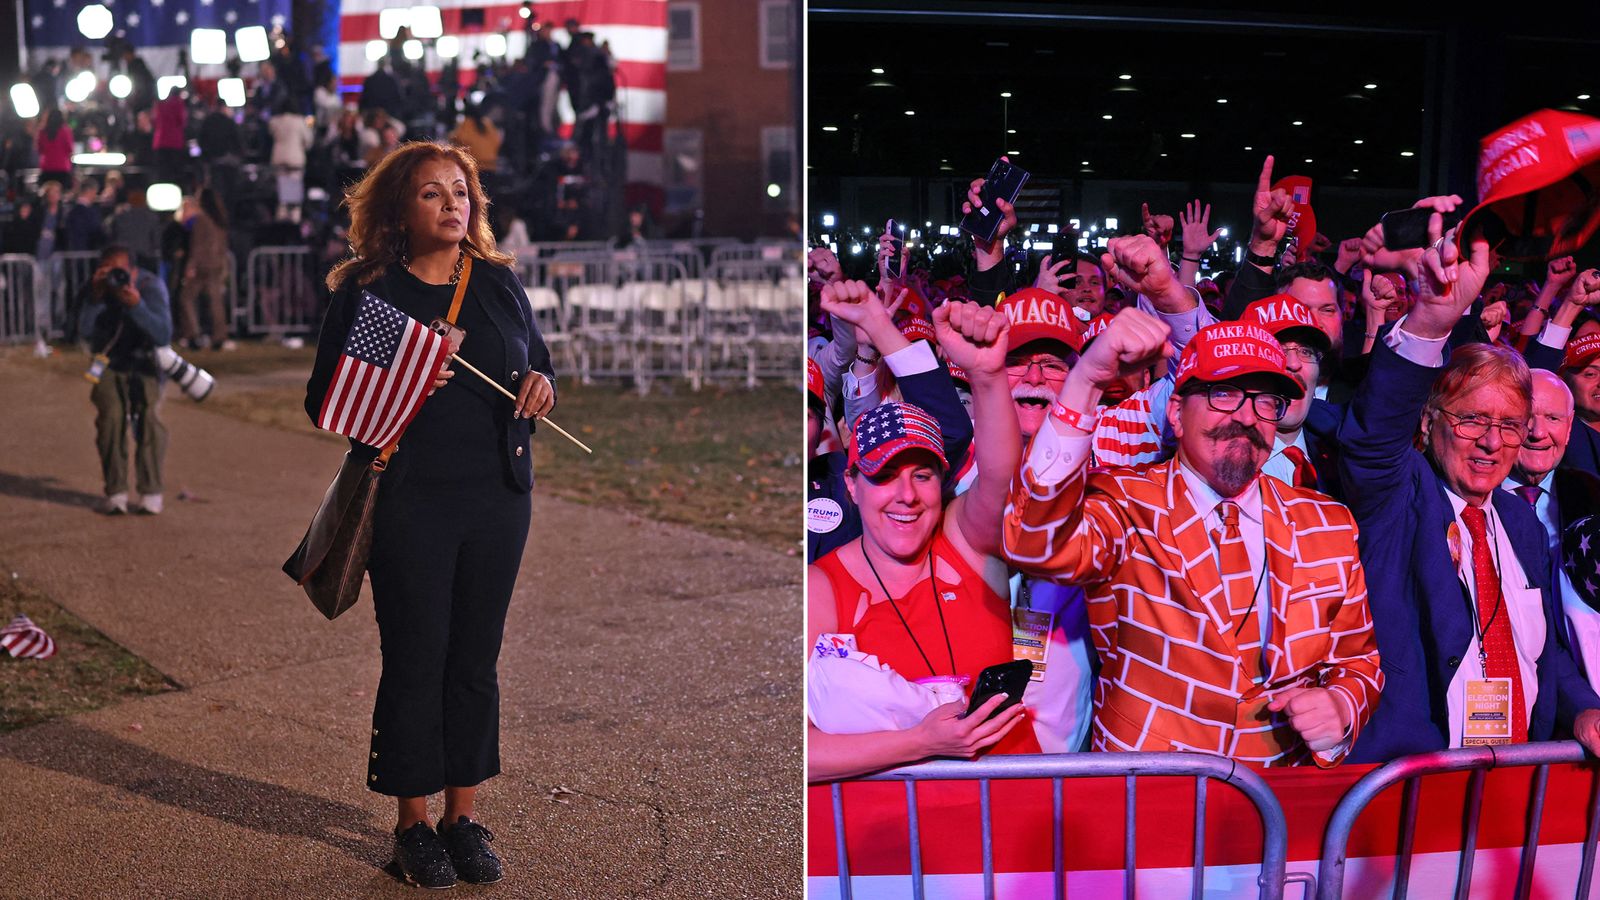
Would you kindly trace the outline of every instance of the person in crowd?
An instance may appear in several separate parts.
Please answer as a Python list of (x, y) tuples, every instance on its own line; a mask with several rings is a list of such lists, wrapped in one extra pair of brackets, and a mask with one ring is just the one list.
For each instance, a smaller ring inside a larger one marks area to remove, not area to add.
[[(869, 355), (893, 373), (903, 399), (934, 420), (942, 445), (954, 460), (964, 456), (972, 439), (973, 426), (955, 393), (948, 370), (939, 362), (927, 340), (911, 340), (894, 322), (891, 307), (861, 281), (842, 281), (824, 286), (820, 302), (822, 308), (840, 327), (854, 329), (858, 356)], [(853, 494), (848, 490), (848, 462), (842, 453), (820, 453), (824, 416), (818, 418), (815, 430), (808, 429), (808, 472), (807, 560), (813, 561), (860, 537), (860, 517)], [(826, 410), (827, 389), (820, 366), (813, 378)]]
[(39, 182), (56, 181), (64, 188), (72, 185), (72, 157), (74, 150), (73, 132), (66, 123), (61, 109), (52, 107), (45, 116), (44, 123), (37, 133), (36, 142), (39, 160)]
[(449, 142), (462, 146), (473, 156), (481, 171), (494, 172), (498, 167), (502, 137), (499, 130), (479, 105), (469, 103), (464, 112), (461, 122), (449, 135)]
[(169, 435), (159, 413), (166, 379), (159, 366), (156, 350), (171, 343), (172, 328), (167, 292), (156, 274), (134, 266), (129, 249), (113, 244), (103, 248), (81, 304), (80, 332), (87, 338), (93, 355), (91, 400), (96, 410), (96, 445), (101, 462), (105, 499), (101, 510), (110, 516), (129, 513), (129, 429), (133, 432), (137, 512), (155, 516), (163, 511), (163, 465)]
[(74, 252), (99, 250), (105, 243), (104, 221), (105, 212), (100, 203), (101, 189), (94, 177), (86, 175), (79, 180), (74, 193), (74, 201), (67, 210), (64, 228), (65, 244), (62, 249)]
[[(1373, 349), (1369, 373), (1356, 392), (1340, 430), (1344, 488), (1362, 535), (1362, 550), (1383, 666), (1392, 676), (1364, 739), (1357, 742), (1352, 761), (1378, 763), (1406, 754), (1454, 747), (1545, 740), (1567, 730), (1593, 752), (1600, 749), (1600, 702), (1559, 637), (1561, 618), (1551, 574), (1549, 540), (1534, 511), (1525, 501), (1501, 489), (1527, 440), (1532, 390), (1529, 368), (1521, 356), (1504, 346), (1468, 342), (1446, 355), (1445, 343), (1481, 290), (1490, 269), (1488, 241), (1475, 237), (1463, 255), (1453, 233), (1441, 238), (1441, 215), (1455, 210), (1459, 197), (1431, 198), (1430, 246), (1417, 257), (1408, 275), (1417, 286), (1417, 301)], [(1420, 418), (1422, 450), (1415, 446)]]
[(1560, 616), (1556, 624), (1567, 632), (1563, 640), (1593, 688), (1600, 692), (1600, 611), (1591, 606), (1575, 586), (1593, 578), (1591, 571), (1578, 573), (1575, 579), (1564, 564), (1563, 535), (1576, 530), (1578, 521), (1600, 511), (1600, 478), (1581, 470), (1560, 465), (1574, 427), (1574, 406), (1572, 393), (1560, 376), (1544, 370), (1532, 370), (1531, 406), (1527, 434), (1503, 488), (1530, 504), (1545, 530), (1549, 549), (1550, 583), (1558, 588)]
[(305, 172), (308, 152), (313, 145), (313, 131), (307, 118), (296, 110), (290, 97), (285, 93), (276, 101), (278, 105), (268, 124), (273, 141), (270, 161), (276, 177), (278, 202), (276, 217), (280, 221), (299, 222), (305, 190)]
[(374, 71), (363, 80), (359, 103), (360, 110), (364, 113), (380, 109), (391, 116), (400, 117), (404, 115), (406, 104), (400, 84), (389, 70), (388, 57), (378, 59)]
[(1284, 355), (1286, 373), (1300, 385), (1302, 395), (1291, 402), (1283, 418), (1276, 423), (1273, 451), (1263, 466), (1263, 472), (1289, 484), (1338, 497), (1337, 434), (1342, 410), (1314, 396), (1323, 362), (1333, 350), (1333, 344), (1319, 317), (1302, 301), (1288, 293), (1269, 296), (1246, 307), (1240, 320), (1260, 325), (1275, 336)]
[(152, 271), (159, 271), (161, 263), (161, 241), (162, 223), (159, 216), (149, 208), (144, 184), (140, 179), (131, 184), (127, 197), (127, 203), (113, 214), (109, 222), (108, 237), (111, 244), (127, 247), (132, 255), (135, 267)]
[(153, 146), (154, 130), (154, 122), (151, 109), (143, 109), (134, 113), (134, 126), (123, 133), (117, 145), (126, 156), (130, 165), (141, 167), (152, 167), (156, 164)]
[[(403, 447), (378, 448), (351, 443), (360, 459), (386, 458), (388, 465), (376, 502), (368, 566), (382, 654), (365, 783), (370, 790), (396, 798), (395, 859), (407, 881), (434, 888), (501, 881), (504, 867), (489, 845), (494, 835), (475, 818), (479, 785), (499, 773), (497, 661), (507, 612), (530, 529), (532, 473), (529, 445), (534, 421), (555, 407), (554, 369), (510, 257), (496, 249), (488, 218), (488, 203), (472, 157), (460, 148), (433, 142), (411, 142), (387, 156), (347, 191), (350, 254), (327, 275), (332, 294), (306, 396), (306, 412), (316, 423), (364, 293), (371, 293), (417, 321), (445, 318), (466, 333), (457, 354), (517, 397), (512, 402), (478, 379), (457, 379), (447, 366), (436, 375), (434, 391), (405, 432)], [(428, 797), (443, 791), (445, 804), (436, 828), (429, 823)]]
[[(314, 132), (320, 139), (331, 135), (345, 108), (339, 89), (337, 77), (330, 68), (318, 69), (320, 73), (313, 89)], [(316, 52), (322, 52), (320, 46)]]
[[(183, 263), (176, 315), (178, 339), (191, 348), (214, 348), (226, 351), (236, 350), (236, 345), (228, 335), (228, 323), (225, 311), (226, 286), (229, 275), (227, 263), (229, 215), (218, 191), (210, 186), (201, 189), (190, 228), (190, 234)], [(197, 300), (202, 294), (206, 296), (209, 329), (202, 333), (197, 312)]]
[[(936, 423), (926, 412), (905, 403), (883, 403), (867, 413), (852, 432), (846, 484), (861, 513), (863, 535), (813, 563), (808, 579), (808, 648), (830, 635), (849, 634), (858, 650), (875, 655), (898, 680), (974, 677), (985, 667), (1012, 660), (1011, 635), (999, 526), (1008, 479), (1020, 448), (1004, 372), (1008, 325), (1002, 315), (974, 304), (948, 303), (936, 310), (935, 327), (943, 353), (971, 377), (980, 457), (990, 461), (972, 489), (946, 504), (940, 490), (949, 462)], [(989, 719), (1005, 698), (992, 697), (967, 717), (965, 700), (940, 703), (929, 697), (931, 710), (908, 728), (832, 734), (812, 725), (808, 742), (808, 779), (830, 781), (933, 757), (969, 757), (992, 747), (995, 753), (1039, 751), (1020, 703)], [(813, 708), (813, 720), (829, 711)]]
[(1527, 345), (1527, 357), (1530, 367), (1557, 372), (1571, 391), (1578, 425), (1572, 431), (1562, 463), (1562, 467), (1578, 469), (1600, 477), (1600, 320), (1595, 319), (1593, 310), (1600, 305), (1600, 270), (1589, 269), (1571, 279), (1564, 302), (1539, 332), (1537, 339)]
[[(1271, 449), (1274, 427), (1304, 390), (1288, 373), (1275, 335), (1254, 323), (1221, 323), (1201, 329), (1184, 348), (1168, 412), (1179, 445), (1176, 457), (1162, 465), (1087, 471), (1099, 394), (1111, 383), (1172, 355), (1168, 326), (1138, 309), (1124, 309), (1098, 335), (1065, 379), (1046, 421), (1031, 443), (1005, 519), (1005, 555), (1021, 570), (1085, 587), (1100, 672), (1095, 692), (1091, 747), (1096, 750), (1204, 750), (1257, 765), (1338, 764), (1359, 737), (1384, 685), (1353, 522), (1346, 508), (1317, 493), (1259, 475)], [(1163, 255), (1147, 237), (1139, 236), (1141, 255)]]
[(162, 181), (182, 184), (189, 165), (190, 158), (187, 147), (186, 131), (188, 122), (187, 104), (183, 91), (174, 87), (155, 106), (151, 145), (158, 177)]

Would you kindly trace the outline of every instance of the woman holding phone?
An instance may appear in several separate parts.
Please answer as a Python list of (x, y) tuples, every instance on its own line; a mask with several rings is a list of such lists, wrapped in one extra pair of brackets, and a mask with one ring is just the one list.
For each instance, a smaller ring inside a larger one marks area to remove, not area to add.
[[(347, 191), (351, 255), (327, 275), (332, 301), (322, 328), (315, 367), (307, 388), (306, 410), (316, 423), (362, 295), (369, 292), (417, 321), (447, 320), (464, 334), (456, 354), (518, 395), (514, 402), (477, 378), (455, 379), (447, 365), (389, 459), (376, 501), (368, 570), (381, 641), (382, 671), (375, 702), (366, 784), (370, 790), (396, 798), (395, 862), (407, 882), (435, 888), (500, 881), (502, 865), (488, 843), (494, 836), (474, 818), (478, 784), (499, 773), (497, 661), (509, 603), (530, 527), (531, 454), (527, 451), (533, 422), (555, 406), (554, 371), (511, 257), (497, 250), (488, 221), (487, 201), (473, 158), (460, 148), (419, 141), (393, 150)], [(444, 803), (437, 830), (429, 822), (428, 798), (442, 791)], [(353, 443), (353, 450), (377, 457), (380, 449)]]
[[(936, 334), (949, 362), (964, 369), (971, 378), (979, 474), (972, 489), (946, 504), (940, 490), (947, 464), (937, 426), (926, 412), (907, 403), (885, 403), (862, 415), (850, 439), (847, 487), (860, 512), (864, 535), (816, 561), (808, 579), (808, 649), (825, 633), (853, 634), (859, 651), (872, 654), (907, 680), (948, 675), (973, 681), (984, 668), (1013, 660), (1006, 565), (1000, 557), (1002, 520), (1009, 480), (1020, 458), (1021, 440), (1004, 366), (1009, 326), (1005, 315), (973, 303), (948, 302), (934, 312)], [(1007, 698), (997, 694), (967, 716), (965, 701), (940, 705), (911, 729), (860, 734), (830, 734), (810, 728), (808, 770), (810, 781), (837, 780), (935, 757), (970, 757), (991, 747), (996, 752), (1040, 752), (1020, 703), (988, 718)], [(863, 284), (848, 283), (827, 288), (843, 295), (860, 286), (851, 302), (876, 302)]]

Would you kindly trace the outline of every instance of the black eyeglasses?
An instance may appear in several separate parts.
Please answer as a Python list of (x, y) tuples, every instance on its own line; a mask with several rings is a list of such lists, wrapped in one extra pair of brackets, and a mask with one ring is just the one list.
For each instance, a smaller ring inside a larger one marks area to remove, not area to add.
[(1498, 420), (1475, 414), (1461, 415), (1441, 408), (1439, 411), (1453, 420), (1452, 429), (1457, 436), (1469, 440), (1477, 440), (1485, 436), (1491, 426), (1498, 428), (1502, 442), (1508, 447), (1521, 447), (1526, 437), (1526, 423), (1508, 420)]
[(1043, 378), (1047, 380), (1064, 380), (1069, 372), (1069, 367), (1057, 358), (1041, 354), (1033, 356), (1008, 357), (1005, 362), (1008, 374), (1026, 378), (1030, 369), (1037, 365)]
[(1207, 385), (1204, 391), (1209, 407), (1217, 412), (1232, 413), (1241, 409), (1247, 399), (1251, 401), (1253, 410), (1257, 417), (1263, 420), (1275, 422), (1280, 421), (1286, 414), (1290, 401), (1280, 394), (1262, 391), (1249, 391), (1227, 384)]
[(1280, 344), (1281, 349), (1288, 355), (1297, 356), (1303, 363), (1320, 363), (1324, 356), (1324, 352), (1316, 348), (1290, 342)]

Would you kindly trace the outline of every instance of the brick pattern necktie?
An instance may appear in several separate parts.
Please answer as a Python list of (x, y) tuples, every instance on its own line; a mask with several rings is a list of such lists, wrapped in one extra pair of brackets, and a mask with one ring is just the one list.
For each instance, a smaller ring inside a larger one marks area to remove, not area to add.
[(1502, 601), (1500, 583), (1492, 558), (1486, 526), (1486, 515), (1481, 508), (1469, 506), (1463, 509), (1461, 515), (1471, 539), (1473, 570), (1476, 586), (1478, 627), (1484, 631), (1480, 637), (1483, 651), (1486, 655), (1485, 676), (1489, 678), (1510, 678), (1512, 697), (1512, 743), (1527, 742), (1527, 717), (1519, 663), (1510, 622), (1510, 613)]
[(1299, 447), (1291, 445), (1283, 448), (1282, 455), (1294, 465), (1293, 483), (1295, 487), (1317, 490), (1318, 486), (1316, 469), (1306, 455)]
[(1515, 488), (1515, 492), (1531, 506), (1536, 508), (1538, 502), (1543, 492), (1542, 486), (1534, 485), (1522, 485)]
[(1265, 672), (1260, 672), (1261, 624), (1258, 616), (1250, 615), (1255, 607), (1256, 586), (1253, 571), (1239, 525), (1240, 508), (1234, 501), (1224, 501), (1216, 508), (1221, 524), (1209, 533), (1217, 549), (1219, 571), (1240, 657), (1249, 678), (1265, 677)]

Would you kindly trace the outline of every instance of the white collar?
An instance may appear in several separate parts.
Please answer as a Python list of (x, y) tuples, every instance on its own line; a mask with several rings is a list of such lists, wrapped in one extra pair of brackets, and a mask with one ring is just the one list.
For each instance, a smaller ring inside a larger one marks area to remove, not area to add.
[(1262, 523), (1262, 491), (1260, 475), (1249, 483), (1238, 495), (1232, 498), (1222, 498), (1197, 472), (1179, 460), (1178, 466), (1184, 477), (1191, 503), (1198, 514), (1208, 518), (1225, 499), (1231, 499), (1240, 509), (1242, 515), (1257, 524)]

